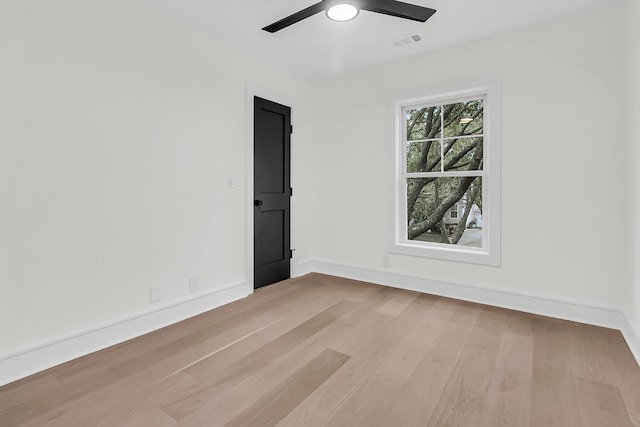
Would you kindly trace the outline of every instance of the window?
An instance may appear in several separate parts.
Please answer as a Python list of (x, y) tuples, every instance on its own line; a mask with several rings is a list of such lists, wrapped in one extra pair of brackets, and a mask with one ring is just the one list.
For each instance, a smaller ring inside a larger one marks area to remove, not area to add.
[(500, 222), (499, 117), (499, 97), (496, 83), (488, 82), (465, 89), (435, 91), (427, 96), (395, 103), (396, 138), (396, 198), (393, 252), (444, 259), (495, 265), (499, 265)]
[(458, 217), (458, 203), (456, 203), (451, 207), (450, 212), (450, 218), (453, 219), (457, 219)]

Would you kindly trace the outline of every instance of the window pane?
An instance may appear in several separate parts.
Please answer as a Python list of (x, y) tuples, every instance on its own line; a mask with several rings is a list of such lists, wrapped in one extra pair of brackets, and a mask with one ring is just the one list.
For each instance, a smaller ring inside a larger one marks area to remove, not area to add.
[(444, 140), (444, 148), (445, 152), (444, 159), (445, 171), (456, 171), (479, 170), (483, 170), (483, 138), (464, 138), (460, 139)]
[(452, 137), (466, 135), (477, 135), (483, 133), (483, 112), (484, 104), (483, 100), (475, 100), (471, 102), (451, 104), (443, 106), (444, 112), (445, 137)]
[(422, 172), (441, 172), (440, 141), (430, 141), (428, 142), (407, 142), (407, 173)]
[(450, 209), (450, 217), (454, 219), (458, 218), (458, 205), (456, 202)]
[(407, 138), (409, 140), (419, 140), (435, 138), (439, 138), (441, 135), (441, 120), (440, 116), (441, 106), (436, 106), (434, 107), (429, 107), (407, 110), (405, 120), (406, 120)]
[[(477, 177), (438, 178), (407, 179), (407, 186), (408, 213), (407, 236), (409, 240), (440, 243), (471, 247), (482, 247), (482, 177)], [(457, 202), (457, 218), (451, 216), (451, 212)]]

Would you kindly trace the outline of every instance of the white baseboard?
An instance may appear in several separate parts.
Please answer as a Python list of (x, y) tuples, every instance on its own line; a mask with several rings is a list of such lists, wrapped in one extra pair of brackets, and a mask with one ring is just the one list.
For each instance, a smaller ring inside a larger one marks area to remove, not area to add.
[(390, 271), (370, 269), (321, 261), (306, 261), (297, 265), (296, 274), (301, 275), (314, 272), (332, 275), (436, 295), (541, 315), (588, 324), (620, 330), (639, 364), (640, 364), (640, 338), (621, 311), (612, 308), (591, 306), (539, 296), (508, 292), (482, 288), (466, 284), (444, 282), (406, 275)]
[(8, 355), (0, 356), (0, 386), (91, 353), (142, 335), (186, 319), (247, 296), (253, 292), (252, 287), (245, 282), (228, 285), (223, 288), (163, 306), (126, 318), (103, 325)]
[(628, 318), (625, 317), (624, 325), (620, 329), (630, 349), (639, 365), (640, 365), (640, 335), (639, 331), (635, 330), (632, 326), (628, 321)]

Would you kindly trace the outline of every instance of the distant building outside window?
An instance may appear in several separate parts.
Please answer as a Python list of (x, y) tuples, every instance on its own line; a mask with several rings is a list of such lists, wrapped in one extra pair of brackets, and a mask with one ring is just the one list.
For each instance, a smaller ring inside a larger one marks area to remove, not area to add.
[(458, 205), (456, 202), (451, 208), (450, 213), (450, 217), (453, 219), (457, 219), (458, 217)]

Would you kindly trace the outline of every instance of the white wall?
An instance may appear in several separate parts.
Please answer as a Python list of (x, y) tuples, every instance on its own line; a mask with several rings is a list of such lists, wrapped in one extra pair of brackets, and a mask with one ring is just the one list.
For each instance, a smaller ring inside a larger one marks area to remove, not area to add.
[[(149, 310), (149, 287), (159, 285), (165, 289), (161, 305), (188, 297), (188, 277), (199, 276), (203, 293), (245, 280), (246, 220), (245, 170), (246, 132), (245, 95), (246, 81), (295, 97), (303, 94), (305, 85), (289, 73), (232, 50), (202, 34), (177, 25), (171, 19), (127, 1), (67, 0), (54, 1), (8, 0), (0, 2), (0, 280), (0, 356)], [(227, 188), (227, 176), (233, 174), (237, 179), (237, 189)]]
[(638, 24), (640, 20), (640, 0), (630, 0), (628, 18), (630, 33), (629, 42), (628, 115), (628, 154), (629, 173), (628, 178), (630, 195), (629, 200), (630, 209), (628, 218), (629, 224), (633, 231), (629, 237), (630, 255), (629, 259), (631, 272), (630, 289), (628, 301), (626, 307), (628, 319), (635, 331), (636, 336), (640, 341), (640, 208), (640, 82), (640, 28)]
[[(312, 248), (309, 259), (396, 273), (602, 307), (620, 309), (626, 290), (623, 271), (624, 240), (620, 238), (627, 226), (620, 221), (627, 197), (621, 183), (625, 179), (624, 152), (626, 101), (626, 33), (624, 24), (625, 3), (616, 2), (603, 9), (594, 9), (514, 33), (344, 75), (315, 85), (313, 93), (315, 126), (313, 132), (315, 141), (305, 169), (312, 175), (310, 190), (317, 198), (307, 210), (317, 209), (315, 231), (308, 245)], [(393, 161), (389, 147), (393, 144), (388, 102), (396, 95), (479, 76), (498, 74), (502, 81), (502, 265), (498, 268), (390, 254), (389, 267), (385, 267), (392, 200)], [(560, 211), (576, 212), (575, 216), (559, 224)]]

